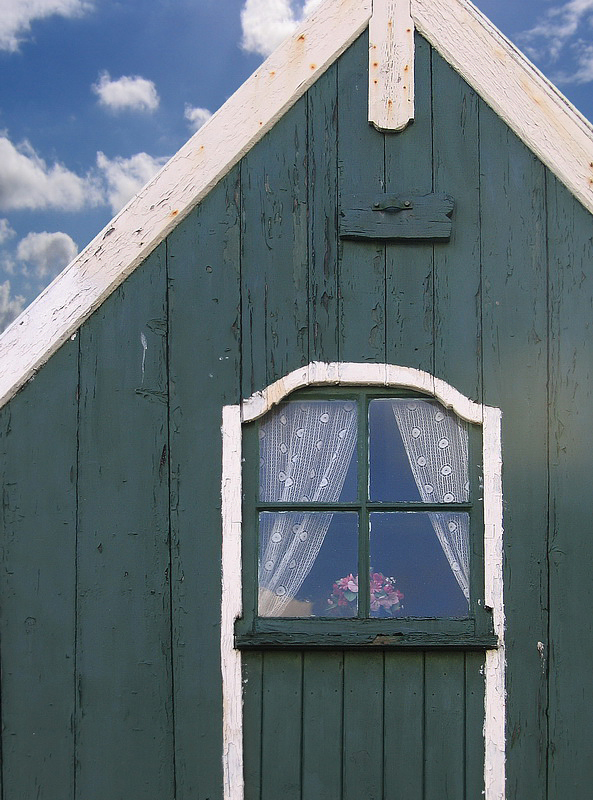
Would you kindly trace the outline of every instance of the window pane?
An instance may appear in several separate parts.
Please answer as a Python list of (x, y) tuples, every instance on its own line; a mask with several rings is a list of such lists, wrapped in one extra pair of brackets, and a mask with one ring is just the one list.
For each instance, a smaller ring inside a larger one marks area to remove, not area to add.
[[(395, 589), (403, 596), (398, 599), (404, 610), (394, 609), (398, 616), (415, 617), (463, 617), (468, 615), (469, 579), (469, 514), (443, 511), (439, 512), (374, 512), (370, 514), (371, 604), (371, 617), (393, 616), (390, 600), (395, 597)], [(374, 583), (378, 588), (373, 596), (373, 574), (378, 575)]]
[[(358, 561), (358, 515), (354, 513), (292, 512), (261, 512), (259, 516), (259, 615), (267, 617), (352, 617), (357, 615), (357, 588), (355, 579)], [(334, 584), (344, 578), (348, 579), (342, 583), (334, 593)]]
[(413, 398), (374, 399), (369, 405), (369, 456), (370, 478), (369, 495), (372, 502), (404, 502), (449, 503), (469, 501), (468, 460), (468, 437), (467, 424), (436, 401)]
[(282, 403), (260, 423), (260, 480), (259, 499), (265, 502), (320, 502), (355, 501), (357, 496), (357, 410), (355, 401), (307, 401)]

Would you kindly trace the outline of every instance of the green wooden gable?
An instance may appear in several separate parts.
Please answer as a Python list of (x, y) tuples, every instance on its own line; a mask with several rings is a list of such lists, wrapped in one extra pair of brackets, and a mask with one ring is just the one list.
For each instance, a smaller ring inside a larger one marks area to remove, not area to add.
[[(593, 299), (593, 241), (590, 211), (417, 30), (415, 40), (415, 121), (399, 133), (379, 131), (368, 124), (368, 33), (364, 29), (180, 221), (172, 221), (163, 238), (87, 317), (0, 411), (3, 489), (1, 615), (2, 800), (169, 800), (235, 800), (241, 787), (223, 784), (223, 688), (221, 668), (221, 412), (310, 362), (353, 362), (411, 367), (441, 378), (471, 400), (502, 410), (506, 645), (506, 795), (485, 778), (484, 709), (485, 649), (420, 648), (251, 650), (242, 652), (244, 800), (475, 800), (487, 788), (487, 800), (587, 798), (590, 790), (593, 687), (589, 677), (593, 646), (589, 618), (592, 500), (586, 482), (593, 468), (591, 414), (593, 343), (588, 326)], [(396, 197), (451, 196), (454, 200), (449, 238), (352, 238), (341, 235), (340, 217), (361, 194)]]

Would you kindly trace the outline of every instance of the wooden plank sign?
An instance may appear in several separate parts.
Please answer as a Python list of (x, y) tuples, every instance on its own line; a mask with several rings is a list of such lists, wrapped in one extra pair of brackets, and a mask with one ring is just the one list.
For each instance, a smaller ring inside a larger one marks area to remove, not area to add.
[(345, 205), (340, 214), (340, 237), (351, 239), (399, 239), (448, 240), (451, 235), (452, 223), (450, 217), (454, 207), (453, 197), (443, 193), (433, 193), (424, 195), (404, 194), (372, 194), (366, 193), (353, 196)]

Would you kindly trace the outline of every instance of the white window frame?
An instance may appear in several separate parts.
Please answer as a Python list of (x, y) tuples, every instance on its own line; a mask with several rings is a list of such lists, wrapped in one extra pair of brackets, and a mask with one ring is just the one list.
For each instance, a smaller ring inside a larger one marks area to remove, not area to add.
[(485, 756), (484, 770), (485, 800), (505, 800), (505, 721), (506, 715), (504, 626), (501, 419), (500, 409), (476, 403), (445, 382), (421, 370), (387, 364), (331, 363), (313, 362), (307, 366), (294, 371), (237, 405), (224, 406), (222, 416), (222, 584), (220, 647), (223, 703), (223, 760), (224, 800), (244, 800), (241, 652), (234, 647), (234, 626), (242, 611), (242, 575), (241, 552), (242, 510), (241, 474), (242, 470), (242, 425), (256, 420), (296, 390), (310, 386), (360, 385), (416, 390), (436, 399), (466, 421), (482, 426), (484, 493), (484, 557), (485, 603), (492, 611), (494, 631), (498, 641), (497, 647), (486, 651), (485, 670), (485, 709), (484, 722)]

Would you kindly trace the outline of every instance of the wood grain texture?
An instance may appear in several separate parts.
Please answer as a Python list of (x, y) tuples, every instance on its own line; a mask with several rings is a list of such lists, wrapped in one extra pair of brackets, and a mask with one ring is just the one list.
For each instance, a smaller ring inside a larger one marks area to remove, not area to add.
[[(434, 374), (434, 302), (433, 243), (394, 243), (386, 244), (386, 338), (387, 362), (418, 368)], [(407, 191), (423, 194), (433, 191), (431, 49), (426, 40), (416, 34), (415, 53), (415, 123), (397, 136), (385, 136), (385, 185), (387, 193)]]
[(373, 0), (373, 12), (369, 22), (369, 50), (368, 83), (369, 87), (368, 120), (380, 131), (402, 131), (414, 117), (414, 24), (410, 14), (410, 0)]
[(467, 800), (481, 797), (484, 790), (484, 763), (485, 753), (483, 729), (484, 725), (484, 653), (469, 653), (465, 653), (465, 793)]
[(425, 765), (424, 738), (424, 653), (399, 653), (385, 653), (384, 709), (384, 800), (397, 800), (401, 797), (422, 798)]
[(452, 225), (450, 217), (454, 207), (454, 199), (445, 193), (417, 195), (410, 192), (402, 191), (396, 194), (382, 193), (357, 194), (350, 198), (345, 196), (341, 199), (343, 204), (340, 219), (340, 236), (347, 239), (378, 240), (429, 240), (446, 241), (450, 238)]
[(245, 800), (259, 800), (261, 796), (262, 764), (262, 703), (263, 681), (263, 653), (259, 652), (242, 653), (243, 678), (244, 682), (243, 697), (243, 717), (244, 721), (243, 742)]
[(560, 179), (589, 211), (593, 211), (593, 191), (591, 181), (593, 166), (593, 139), (591, 125), (513, 44), (468, 0), (451, 0), (445, 3), (434, 0), (412, 0), (412, 16), (418, 30), (516, 134)]
[(366, 27), (371, 11), (371, 0), (335, 0), (321, 5), (261, 66), (74, 260), (71, 264), (0, 337), (0, 358), (4, 366), (0, 376), (0, 403), (6, 402), (82, 323), (146, 258), (175, 227), (282, 117)]
[(382, 653), (366, 654), (352, 653), (346, 652), (344, 658), (344, 692), (343, 785), (342, 796), (343, 800), (356, 800), (362, 796), (371, 800), (380, 800), (383, 794), (384, 733), (383, 682), (384, 658)]
[(266, 653), (263, 658), (264, 680), (262, 698), (262, 734), (261, 755), (262, 761), (261, 800), (275, 800), (281, 797), (287, 800), (300, 800), (302, 779), (302, 699), (303, 655), (299, 652), (286, 652), (284, 653)]
[(248, 396), (255, 389), (260, 389), (295, 368), (307, 364), (309, 323), (308, 319), (307, 192), (306, 146), (307, 140), (306, 99), (302, 98), (277, 124), (272, 135), (265, 138), (244, 159), (241, 166), (241, 206), (242, 210), (241, 269), (243, 300), (242, 312), (243, 396)]
[[(338, 125), (339, 133), (338, 152), (340, 211), (345, 207), (345, 199), (358, 190), (382, 192), (384, 184), (384, 135), (370, 127), (366, 119), (367, 100), (367, 66), (368, 36), (365, 32), (338, 61)], [(340, 361), (385, 361), (385, 246), (379, 243), (342, 241), (341, 249), (339, 288), (340, 294), (340, 316), (339, 323)]]
[(465, 686), (464, 653), (434, 653), (426, 653), (425, 664), (425, 689), (424, 744), (425, 762), (424, 785), (424, 800), (456, 800), (464, 797), (465, 787)]
[(140, 272), (135, 273), (86, 324), (80, 334), (80, 423), (79, 434), (77, 679), (77, 794), (87, 800), (109, 797), (171, 797), (174, 791), (170, 637), (170, 559), (168, 538), (169, 516), (167, 395), (165, 246), (156, 250)]
[(308, 652), (303, 655), (303, 740), (302, 767), (302, 800), (333, 800), (341, 795), (342, 774), (343, 708), (344, 697), (343, 690), (344, 654), (338, 651), (321, 653)]
[(503, 440), (505, 516), (505, 605), (507, 610), (508, 772), (507, 788), (510, 797), (533, 793), (545, 798), (546, 746), (546, 681), (537, 644), (547, 642), (547, 590), (546, 535), (548, 506), (547, 467), (547, 284), (544, 168), (491, 111), (481, 103), (480, 118), (483, 296), (483, 351), (485, 400), (503, 409)]
[(434, 50), (432, 57), (434, 191), (451, 194), (457, 200), (453, 216), (453, 228), (450, 242), (435, 244), (435, 374), (449, 381), (464, 394), (479, 401), (481, 389), (479, 345), (481, 335), (480, 326), (480, 238), (478, 127), (478, 97)]
[(171, 481), (172, 573), (172, 658), (174, 679), (177, 800), (221, 797), (222, 695), (219, 647), (221, 610), (220, 570), (212, 567), (221, 562), (221, 406), (238, 401), (240, 389), (240, 259), (239, 169), (233, 170), (198, 209), (171, 234), (167, 241), (170, 333), (169, 346)]
[(74, 773), (75, 737), (73, 727), (75, 693), (76, 526), (78, 339), (67, 343), (54, 358), (2, 413), (0, 420), (0, 471), (2, 479), (1, 534), (0, 633), (1, 637), (2, 797), (8, 800), (29, 798), (74, 800)]
[(338, 71), (336, 63), (326, 73), (307, 93), (308, 154), (307, 163), (309, 250), (309, 360), (333, 361), (338, 359), (338, 241), (337, 236), (338, 202), (338, 115), (337, 111), (338, 99), (337, 87)]
[(591, 334), (591, 311), (593, 300), (593, 255), (591, 218), (559, 183), (549, 175), (548, 186), (548, 211), (550, 286), (550, 391), (548, 399), (551, 411), (549, 421), (550, 451), (549, 627), (549, 646), (542, 652), (540, 673), (548, 667), (549, 700), (548, 795), (550, 799), (562, 796), (586, 796), (589, 790), (592, 769), (590, 744), (593, 736), (593, 721), (588, 710), (593, 702), (590, 664), (593, 656), (592, 623), (587, 601), (591, 585), (593, 499), (586, 480), (591, 471), (592, 447), (591, 399), (593, 394), (593, 358)]

